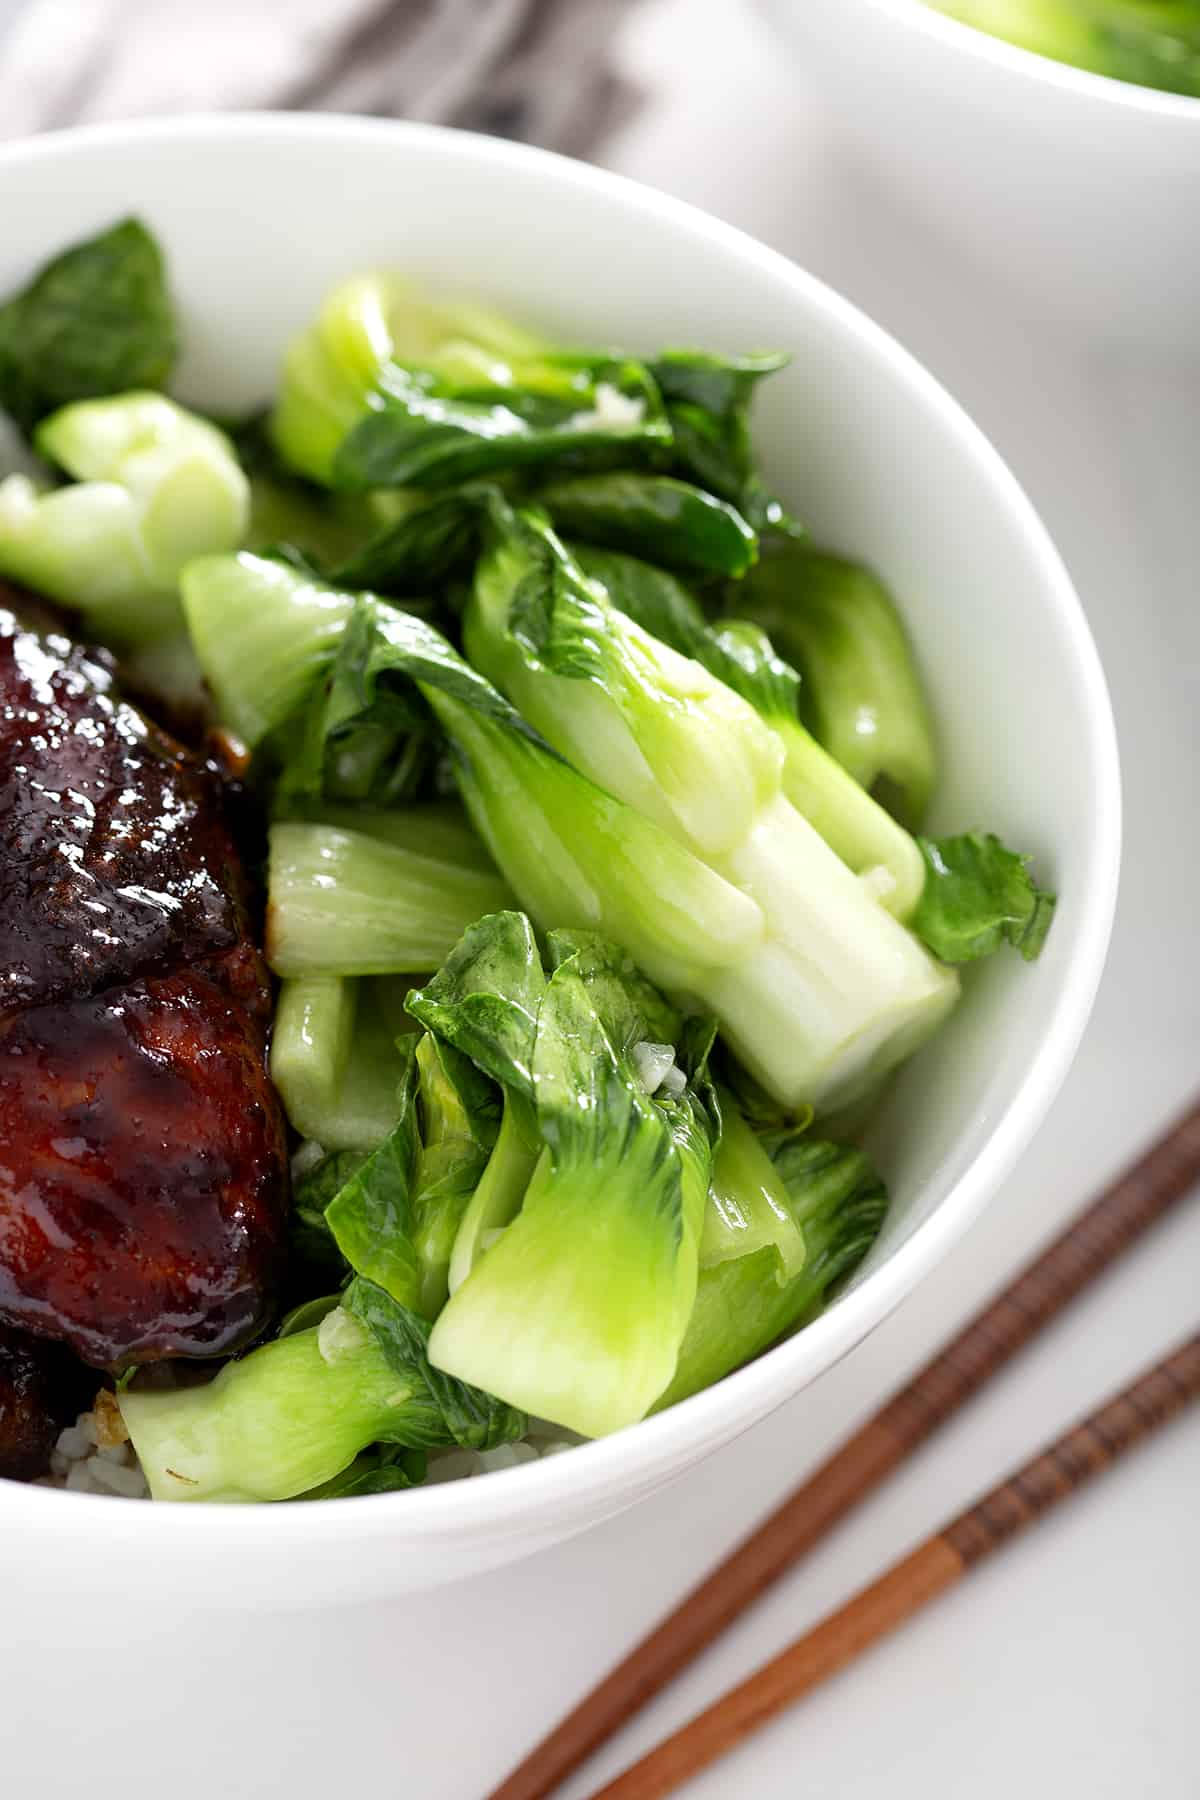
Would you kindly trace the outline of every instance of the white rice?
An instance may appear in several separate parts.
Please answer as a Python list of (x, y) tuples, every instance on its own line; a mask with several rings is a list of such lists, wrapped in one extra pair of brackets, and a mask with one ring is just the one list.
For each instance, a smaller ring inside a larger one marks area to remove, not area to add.
[(425, 1485), (429, 1485), (470, 1478), (524, 1465), (568, 1450), (585, 1441), (577, 1435), (544, 1421), (532, 1421), (527, 1440), (500, 1446), (485, 1452), (456, 1449), (430, 1456)]
[(49, 1473), (37, 1484), (78, 1492), (148, 1499), (149, 1489), (112, 1396), (103, 1389), (93, 1408), (80, 1414), (74, 1425), (66, 1427), (59, 1435), (51, 1455)]

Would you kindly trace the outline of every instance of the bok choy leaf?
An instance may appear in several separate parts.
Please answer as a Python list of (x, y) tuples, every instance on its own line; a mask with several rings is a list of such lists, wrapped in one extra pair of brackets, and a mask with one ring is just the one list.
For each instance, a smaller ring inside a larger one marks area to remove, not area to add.
[(661, 1017), (663, 1002), (619, 951), (581, 934), (556, 942), (551, 934), (551, 953), (557, 960), (539, 1010), (533, 1072), (538, 1128), (545, 1146), (516, 1217), (453, 1294), (430, 1336), (433, 1364), (466, 1381), (487, 1362), (489, 1385), (509, 1401), (587, 1435), (605, 1434), (641, 1417), (670, 1380), (695, 1296), (700, 1236), (716, 1125), (695, 1086), (663, 1098), (647, 1095), (632, 1052)]
[(157, 242), (141, 221), (129, 217), (93, 237), (68, 248), (43, 266), (24, 289), (0, 304), (0, 405), (26, 433), (47, 414), (72, 402), (130, 390), (165, 386), (178, 350), (174, 312), (168, 292), (164, 260)]
[(430, 299), (400, 277), (376, 274), (345, 281), (326, 299), (316, 323), (289, 347), (272, 424), (274, 442), (286, 464), (314, 481), (352, 489), (405, 486), (444, 487), (484, 474), (570, 457), (608, 461), (672, 441), (656, 384), (641, 363), (609, 354), (560, 352), (485, 309)]
[(806, 1251), (798, 1268), (788, 1268), (777, 1247), (748, 1248), (747, 1254), (708, 1265), (701, 1273), (694, 1308), (672, 1382), (655, 1407), (659, 1411), (703, 1389), (761, 1353), (820, 1310), (833, 1290), (851, 1274), (874, 1244), (887, 1210), (887, 1193), (862, 1153), (787, 1130), (764, 1137), (760, 1148), (769, 1156), (784, 1193), (786, 1209)]

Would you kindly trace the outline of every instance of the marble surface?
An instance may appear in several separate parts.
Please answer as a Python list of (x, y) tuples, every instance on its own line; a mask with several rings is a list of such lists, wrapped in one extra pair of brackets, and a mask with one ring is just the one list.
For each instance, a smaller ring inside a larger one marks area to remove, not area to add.
[[(614, 167), (695, 201), (774, 244), (850, 295), (928, 363), (992, 436), (1034, 498), (1072, 569), (1108, 669), (1121, 733), (1128, 823), (1123, 889), (1108, 975), (1075, 1069), (1045, 1128), (981, 1224), (902, 1310), (819, 1386), (668, 1490), (615, 1522), (523, 1565), (433, 1595), (319, 1615), (161, 1618), (132, 1642), (113, 1613), (0, 1615), (0, 1769), (41, 1800), (88, 1794), (305, 1800), (369, 1790), (436, 1800), (479, 1800), (508, 1766), (632, 1641), (1177, 1109), (1200, 1083), (1200, 970), (1194, 925), (1200, 865), (1193, 796), (1200, 737), (1193, 491), (1200, 460), (1200, 369), (1135, 364), (1067, 336), (976, 283), (955, 254), (897, 212), (804, 105), (792, 75), (742, 0), (652, 0), (625, 44), (648, 103), (604, 157)], [(1200, 1789), (1195, 1733), (1200, 1418), (1178, 1425), (835, 1682), (688, 1788), (689, 1800), (900, 1800), (968, 1794), (975, 1800), (1086, 1793), (1090, 1800), (1190, 1800)], [(578, 1799), (835, 1605), (1107, 1391), (1197, 1327), (1200, 1208), (1193, 1200), (1053, 1331), (563, 1793)]]

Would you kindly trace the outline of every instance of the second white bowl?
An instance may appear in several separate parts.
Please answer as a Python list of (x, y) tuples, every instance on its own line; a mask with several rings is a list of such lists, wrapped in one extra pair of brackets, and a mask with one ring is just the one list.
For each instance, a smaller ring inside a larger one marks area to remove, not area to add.
[(1200, 102), (1087, 73), (1024, 51), (939, 14), (918, 0), (757, 0), (794, 57), (796, 69), (836, 125), (868, 153), (877, 171), (998, 282), (1045, 305), (1086, 331), (1151, 350), (1200, 356)]

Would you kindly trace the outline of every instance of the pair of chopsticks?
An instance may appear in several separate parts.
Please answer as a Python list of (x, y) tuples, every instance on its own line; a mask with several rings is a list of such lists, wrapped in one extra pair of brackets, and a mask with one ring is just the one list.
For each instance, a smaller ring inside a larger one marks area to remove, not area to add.
[[(1200, 1180), (1200, 1108), (1198, 1102), (934, 1359), (803, 1484), (602, 1681), (492, 1794), (489, 1800), (543, 1800), (805, 1555), (1080, 1294), (1114, 1264)], [(593, 1796), (591, 1800), (660, 1800), (841, 1668), (1200, 1397), (1200, 1332), (748, 1678)]]

